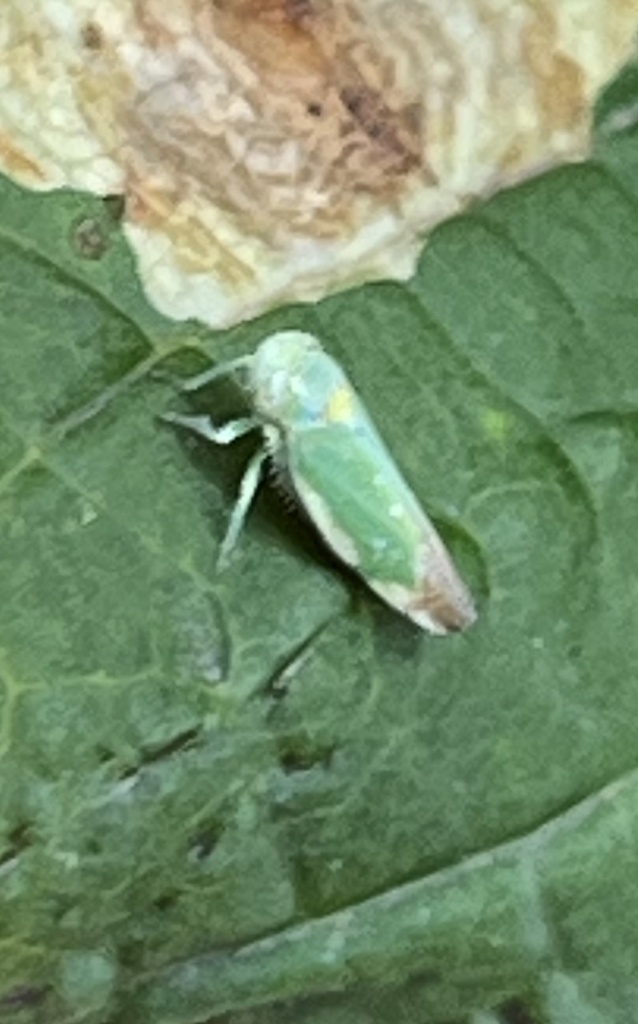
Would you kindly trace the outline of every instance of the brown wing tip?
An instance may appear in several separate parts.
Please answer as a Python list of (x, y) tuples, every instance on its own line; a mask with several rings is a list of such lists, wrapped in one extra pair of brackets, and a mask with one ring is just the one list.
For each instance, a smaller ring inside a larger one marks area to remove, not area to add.
[(419, 590), (410, 601), (408, 613), (416, 622), (433, 631), (442, 634), (462, 631), (468, 628), (476, 621), (477, 613), (471, 594), (459, 576), (454, 566), (447, 558), (438, 565), (438, 571), (432, 572), (432, 565)]
[(408, 614), (418, 623), (433, 631), (441, 633), (459, 632), (468, 628), (476, 621), (477, 615), (473, 602), (467, 592), (462, 594), (445, 590), (431, 588), (409, 604)]

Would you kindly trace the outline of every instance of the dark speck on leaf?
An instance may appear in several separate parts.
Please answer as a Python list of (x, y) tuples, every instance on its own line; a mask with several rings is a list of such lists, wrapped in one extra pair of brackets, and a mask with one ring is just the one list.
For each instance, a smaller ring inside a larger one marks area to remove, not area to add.
[(101, 30), (96, 23), (89, 21), (82, 27), (82, 42), (87, 49), (96, 51), (101, 49), (103, 45), (103, 38)]
[(126, 198), (124, 194), (115, 193), (103, 197), (102, 202), (105, 210), (113, 222), (120, 222), (124, 216), (126, 208)]

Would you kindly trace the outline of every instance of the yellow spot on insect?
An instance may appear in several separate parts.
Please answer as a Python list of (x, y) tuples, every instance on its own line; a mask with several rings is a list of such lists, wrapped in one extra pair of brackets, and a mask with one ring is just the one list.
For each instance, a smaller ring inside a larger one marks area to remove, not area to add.
[(351, 419), (353, 410), (352, 393), (350, 389), (346, 387), (340, 387), (332, 394), (327, 403), (324, 410), (325, 419), (328, 423), (347, 422)]

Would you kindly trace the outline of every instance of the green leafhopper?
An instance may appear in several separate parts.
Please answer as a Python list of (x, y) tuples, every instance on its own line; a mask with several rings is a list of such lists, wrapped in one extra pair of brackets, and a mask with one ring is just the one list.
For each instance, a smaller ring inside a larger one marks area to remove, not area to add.
[(259, 483), (264, 460), (270, 456), (285, 483), (326, 542), (345, 563), (357, 571), (375, 593), (422, 628), (438, 635), (466, 628), (476, 619), (472, 600), (436, 530), (402, 476), (342, 368), (328, 355), (314, 336), (298, 331), (283, 331), (266, 338), (253, 354), (216, 367), (187, 382), (185, 388), (191, 391), (224, 374), (240, 369), (246, 372), (246, 385), (252, 396), (253, 415), (216, 427), (207, 416), (166, 415), (165, 420), (190, 428), (215, 443), (226, 444), (254, 429), (261, 429), (265, 443), (247, 466), (219, 558), (225, 559), (234, 546)]

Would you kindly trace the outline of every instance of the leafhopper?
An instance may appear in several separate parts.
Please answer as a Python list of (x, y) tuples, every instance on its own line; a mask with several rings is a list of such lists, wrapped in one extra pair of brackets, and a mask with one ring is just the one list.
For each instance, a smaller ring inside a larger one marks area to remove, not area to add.
[(218, 377), (241, 369), (252, 400), (252, 415), (218, 426), (207, 416), (165, 415), (165, 420), (193, 430), (215, 444), (227, 444), (253, 430), (261, 430), (265, 442), (247, 465), (219, 558), (224, 562), (235, 545), (258, 486), (265, 460), (270, 457), (284, 482), (330, 548), (344, 562), (357, 572), (376, 594), (423, 629), (439, 635), (471, 626), (476, 617), (473, 601), (437, 531), (403, 477), (340, 365), (328, 354), (314, 336), (300, 331), (283, 331), (264, 339), (254, 354), (220, 365), (186, 382), (185, 390), (195, 390)]

